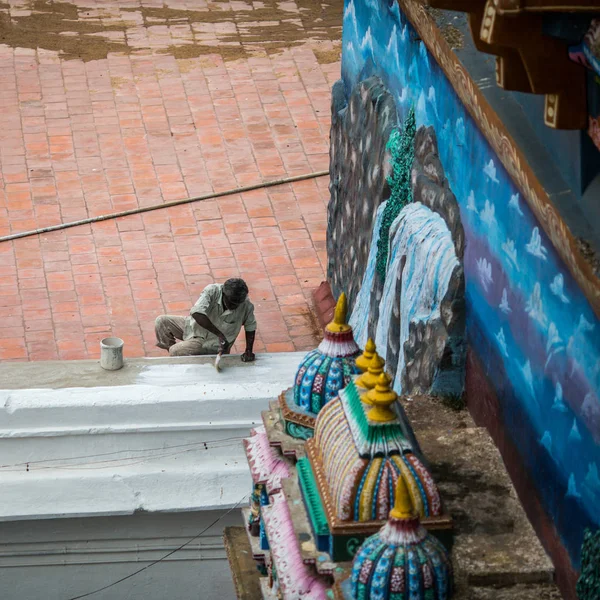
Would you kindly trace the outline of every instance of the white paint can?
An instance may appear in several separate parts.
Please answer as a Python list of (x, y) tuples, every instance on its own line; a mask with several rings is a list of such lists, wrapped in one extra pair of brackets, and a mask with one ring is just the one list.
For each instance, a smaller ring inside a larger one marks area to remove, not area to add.
[(101, 347), (100, 364), (103, 369), (108, 370), (117, 370), (122, 368), (124, 363), (123, 356), (123, 349), (124, 343), (122, 339), (115, 337), (103, 338), (100, 343)]

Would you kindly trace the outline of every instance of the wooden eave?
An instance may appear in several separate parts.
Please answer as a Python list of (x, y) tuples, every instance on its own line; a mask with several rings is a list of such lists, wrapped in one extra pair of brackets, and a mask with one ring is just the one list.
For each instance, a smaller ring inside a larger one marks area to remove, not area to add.
[(557, 129), (585, 129), (588, 120), (585, 67), (570, 60), (567, 43), (543, 34), (543, 12), (562, 13), (600, 13), (600, 3), (596, 0), (590, 1), (578, 0), (572, 4), (564, 0), (418, 0), (421, 4), (433, 8), (467, 13), (472, 37), (477, 50), (496, 56), (496, 81), (498, 86), (506, 90), (545, 95), (544, 121), (547, 126)]

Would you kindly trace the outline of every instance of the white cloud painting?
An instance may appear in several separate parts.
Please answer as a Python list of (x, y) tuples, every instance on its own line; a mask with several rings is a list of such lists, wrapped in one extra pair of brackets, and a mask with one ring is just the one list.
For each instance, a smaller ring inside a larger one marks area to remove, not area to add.
[(494, 183), (499, 183), (497, 176), (497, 171), (493, 159), (490, 159), (489, 163), (486, 164), (483, 170), (484, 174)]
[(492, 272), (492, 265), (485, 258), (477, 259), (477, 268), (479, 276), (480, 281), (483, 287), (486, 292), (489, 290), (489, 286), (493, 283)]
[(511, 198), (509, 202), (509, 207), (516, 212), (521, 216), (523, 216), (523, 213), (520, 207), (519, 202), (519, 193), (516, 193), (512, 195), (511, 194)]
[(526, 245), (526, 249), (528, 253), (545, 261), (547, 258), (547, 250), (542, 244), (540, 232), (538, 227), (535, 227), (532, 232), (531, 241)]
[(541, 294), (541, 286), (539, 282), (535, 282), (533, 291), (526, 304), (525, 310), (533, 320), (537, 322), (545, 330), (547, 326), (547, 318), (544, 312)]
[(571, 302), (566, 295), (564, 289), (564, 278), (561, 272), (554, 277), (554, 278), (550, 286), (551, 292), (560, 299), (563, 303), (567, 304)]

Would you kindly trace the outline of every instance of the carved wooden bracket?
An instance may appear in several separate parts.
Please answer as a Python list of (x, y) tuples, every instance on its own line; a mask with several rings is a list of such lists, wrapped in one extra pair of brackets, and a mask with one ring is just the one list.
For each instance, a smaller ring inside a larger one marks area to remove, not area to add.
[(599, 0), (578, 0), (572, 6), (569, 0), (420, 0), (422, 4), (439, 9), (466, 12), (474, 44), (478, 51), (497, 56), (496, 67), (496, 80), (498, 85), (506, 90), (545, 95), (544, 122), (550, 127), (561, 129), (582, 129), (586, 127), (588, 115), (587, 108), (585, 68), (570, 60), (567, 43), (543, 34), (543, 12), (600, 12)]
[(533, 93), (525, 66), (519, 52), (513, 49), (508, 49), (503, 52), (503, 54), (498, 56), (496, 62), (496, 81), (499, 86), (508, 91), (518, 91), (528, 93)]

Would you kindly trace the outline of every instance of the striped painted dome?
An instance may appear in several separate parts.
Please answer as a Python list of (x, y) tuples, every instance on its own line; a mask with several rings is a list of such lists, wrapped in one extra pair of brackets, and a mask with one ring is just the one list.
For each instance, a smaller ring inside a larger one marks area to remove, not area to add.
[(354, 600), (448, 600), (452, 594), (453, 581), (451, 561), (447, 551), (439, 541), (422, 527), (419, 517), (412, 508), (409, 491), (401, 478), (396, 487), (396, 500), (387, 522), (379, 532), (365, 540), (355, 556), (350, 582), (351, 596)]
[(314, 439), (317, 457), (320, 461), (336, 517), (342, 521), (366, 522), (386, 519), (395, 499), (395, 490), (400, 479), (406, 484), (413, 508), (421, 518), (443, 515), (441, 497), (432, 476), (414, 451), (405, 432), (410, 426), (397, 417), (392, 420), (381, 422), (374, 421), (370, 418), (373, 408), (362, 402), (358, 389), (354, 382), (350, 382), (340, 393), (338, 398), (329, 403), (321, 412), (316, 420)]

